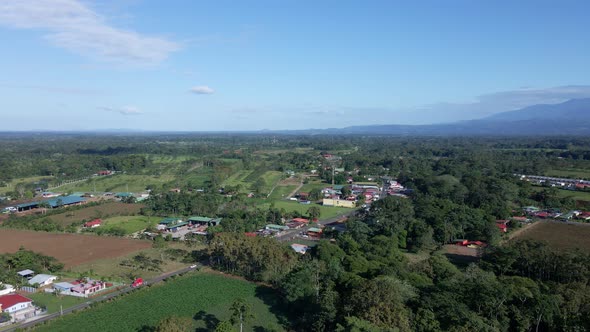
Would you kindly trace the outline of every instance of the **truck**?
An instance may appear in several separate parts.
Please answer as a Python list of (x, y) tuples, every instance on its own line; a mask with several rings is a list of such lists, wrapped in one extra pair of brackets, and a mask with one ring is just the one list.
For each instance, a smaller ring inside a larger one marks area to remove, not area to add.
[(142, 285), (143, 285), (143, 279), (141, 278), (137, 278), (132, 282), (131, 287), (138, 287)]

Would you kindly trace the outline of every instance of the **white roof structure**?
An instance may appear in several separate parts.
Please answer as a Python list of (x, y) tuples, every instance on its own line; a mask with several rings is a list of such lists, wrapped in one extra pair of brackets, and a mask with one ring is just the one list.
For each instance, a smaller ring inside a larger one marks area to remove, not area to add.
[(25, 276), (30, 275), (35, 273), (35, 272), (29, 269), (25, 269), (27, 270), (24, 270), (17, 272), (17, 274), (24, 277)]
[(32, 285), (35, 284), (44, 284), (49, 280), (53, 280), (57, 279), (57, 277), (52, 275), (43, 274), (39, 274), (28, 280), (28, 283)]

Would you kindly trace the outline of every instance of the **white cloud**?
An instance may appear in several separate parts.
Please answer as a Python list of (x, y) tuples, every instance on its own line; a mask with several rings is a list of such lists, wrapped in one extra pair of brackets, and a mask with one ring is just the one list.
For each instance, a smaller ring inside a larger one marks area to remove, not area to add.
[(213, 94), (215, 91), (211, 88), (207, 86), (196, 86), (192, 88), (191, 87), (190, 92), (197, 94)]
[(126, 64), (147, 65), (156, 64), (166, 59), (169, 54), (180, 49), (180, 45), (172, 41), (157, 37), (145, 36), (133, 31), (122, 30), (109, 25), (106, 19), (78, 0), (1, 0), (0, 5), (0, 25), (21, 29), (42, 29), (51, 31), (44, 37), (55, 45), (77, 53), (104, 60)]
[(141, 110), (134, 106), (127, 106), (119, 108), (107, 107), (100, 107), (99, 109), (110, 112), (115, 112), (124, 115), (139, 115), (144, 113)]

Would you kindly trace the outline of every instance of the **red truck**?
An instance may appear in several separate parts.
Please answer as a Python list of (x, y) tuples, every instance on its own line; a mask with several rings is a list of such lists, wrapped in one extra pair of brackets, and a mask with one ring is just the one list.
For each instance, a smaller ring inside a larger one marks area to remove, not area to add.
[(142, 285), (143, 285), (143, 279), (141, 278), (136, 278), (131, 285), (133, 287), (138, 287)]

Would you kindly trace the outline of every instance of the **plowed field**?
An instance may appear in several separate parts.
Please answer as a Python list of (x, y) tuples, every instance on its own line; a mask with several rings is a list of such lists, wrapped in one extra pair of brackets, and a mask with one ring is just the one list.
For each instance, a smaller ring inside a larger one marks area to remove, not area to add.
[(42, 232), (0, 229), (0, 253), (16, 252), (22, 246), (26, 249), (57, 258), (67, 268), (101, 259), (117, 257), (143, 249), (151, 247), (151, 242), (142, 240), (136, 240), (113, 237), (105, 237), (88, 235), (72, 234), (58, 234)]

